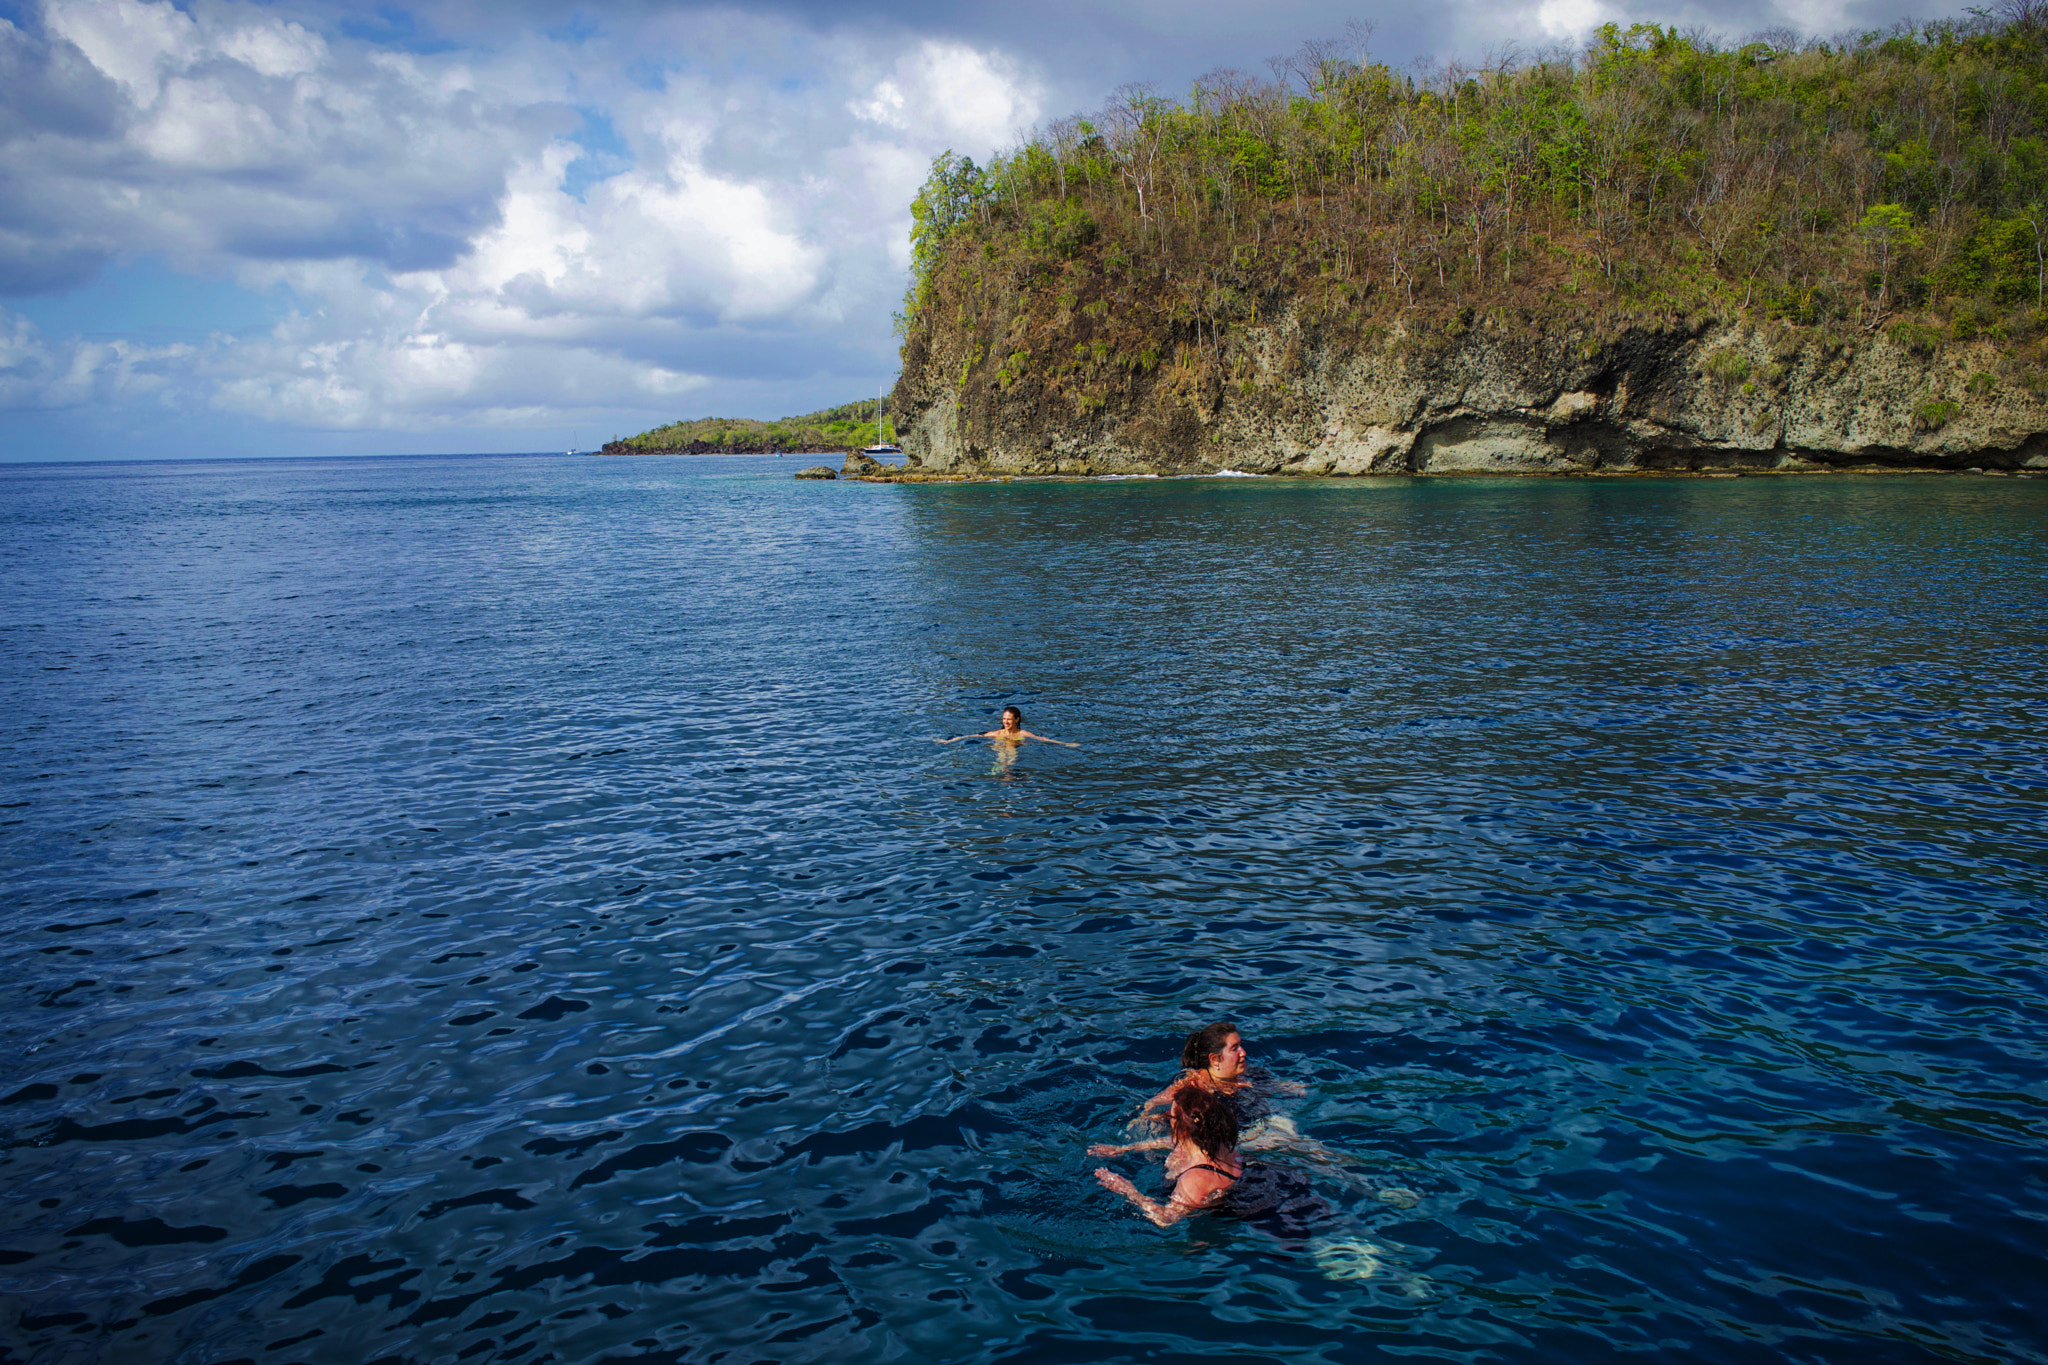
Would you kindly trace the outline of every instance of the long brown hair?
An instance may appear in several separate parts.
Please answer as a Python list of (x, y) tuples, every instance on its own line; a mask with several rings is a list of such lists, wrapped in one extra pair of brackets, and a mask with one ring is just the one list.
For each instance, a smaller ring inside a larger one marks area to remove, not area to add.
[(1176, 1141), (1190, 1141), (1206, 1155), (1214, 1156), (1234, 1149), (1239, 1139), (1239, 1126), (1234, 1114), (1224, 1101), (1199, 1084), (1189, 1083), (1178, 1088), (1173, 1095), (1173, 1107), (1170, 1113), (1170, 1125)]

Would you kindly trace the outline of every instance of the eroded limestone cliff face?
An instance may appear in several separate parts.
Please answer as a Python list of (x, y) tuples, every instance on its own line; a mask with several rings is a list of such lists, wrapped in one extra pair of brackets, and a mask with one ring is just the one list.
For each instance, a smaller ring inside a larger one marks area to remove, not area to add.
[(909, 466), (932, 473), (1088, 475), (1232, 470), (1305, 476), (1427, 473), (1550, 474), (1674, 470), (1982, 469), (2048, 471), (2048, 403), (2009, 379), (1990, 344), (1943, 342), (1920, 331), (1846, 333), (1712, 320), (1609, 326), (1605, 333), (1479, 315), (1429, 327), (1399, 323), (1338, 340), (1285, 314), (1235, 331), (1220, 351), (1183, 344), (1172, 357), (1090, 375), (1086, 357), (1050, 377), (1023, 364), (1010, 371), (970, 334), (913, 336), (897, 398)]

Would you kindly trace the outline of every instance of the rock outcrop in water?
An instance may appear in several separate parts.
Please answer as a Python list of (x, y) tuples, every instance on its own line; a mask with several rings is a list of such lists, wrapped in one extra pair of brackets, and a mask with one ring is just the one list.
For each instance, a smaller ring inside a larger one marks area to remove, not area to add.
[(1296, 475), (1881, 469), (2048, 471), (2048, 402), (1996, 375), (1999, 358), (1990, 345), (1929, 344), (1911, 329), (1855, 335), (1711, 320), (1621, 326), (1606, 333), (1509, 316), (1477, 315), (1369, 330), (1363, 340), (1333, 337), (1282, 308), (1272, 320), (1237, 328), (1218, 352), (1185, 347), (1174, 362), (1127, 376), (1099, 406), (1075, 404), (1028, 373), (1008, 377), (930, 332), (910, 345), (898, 395), (909, 462), (930, 472), (1081, 475), (1230, 469)]

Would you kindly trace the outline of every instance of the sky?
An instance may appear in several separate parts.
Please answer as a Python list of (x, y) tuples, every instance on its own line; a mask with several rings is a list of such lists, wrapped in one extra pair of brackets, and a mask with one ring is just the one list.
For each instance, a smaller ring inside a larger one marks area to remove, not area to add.
[(595, 6), (539, 0), (442, 0), (426, 4), (243, 3), (238, 0), (0, 0), (0, 461), (535, 451), (586, 448), (678, 418), (796, 414), (880, 392), (897, 374), (894, 322), (907, 283), (909, 203), (935, 155), (950, 149), (984, 161), (1049, 120), (1094, 109), (1130, 82), (1175, 95), (1217, 67), (1256, 72), (1306, 41), (1370, 30), (1369, 57), (1403, 67), (1576, 44), (1601, 22), (1661, 22), (1736, 39), (1771, 30), (1828, 36), (1961, 12), (1892, 0), (1444, 0), (1428, 5), (1295, 0), (1027, 0), (962, 5), (929, 0), (761, 0), (742, 6), (626, 0)]

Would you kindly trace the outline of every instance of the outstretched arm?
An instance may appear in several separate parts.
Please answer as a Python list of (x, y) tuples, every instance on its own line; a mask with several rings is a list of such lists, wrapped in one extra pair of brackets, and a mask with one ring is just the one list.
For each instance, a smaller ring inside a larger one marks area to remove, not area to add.
[(1080, 747), (1078, 743), (1061, 741), (1027, 731), (1022, 732), (1023, 736), (1030, 739), (1059, 745), (1063, 747)]
[(1140, 1118), (1145, 1118), (1154, 1110), (1170, 1106), (1174, 1094), (1189, 1078), (1192, 1073), (1184, 1070), (1163, 1090), (1146, 1102), (1140, 1112)]
[[(1104, 1188), (1127, 1198), (1154, 1224), (1161, 1227), (1170, 1226), (1212, 1203), (1226, 1186), (1203, 1172), (1191, 1172), (1182, 1176), (1169, 1200), (1162, 1203), (1146, 1196), (1126, 1178), (1105, 1168), (1098, 1168), (1094, 1173), (1097, 1180)], [(1184, 1194), (1196, 1202), (1184, 1202)]]
[(1141, 1150), (1158, 1150), (1170, 1148), (1173, 1144), (1172, 1138), (1162, 1136), (1121, 1145), (1113, 1144), (1093, 1144), (1087, 1150), (1089, 1155), (1102, 1156), (1118, 1156)]

